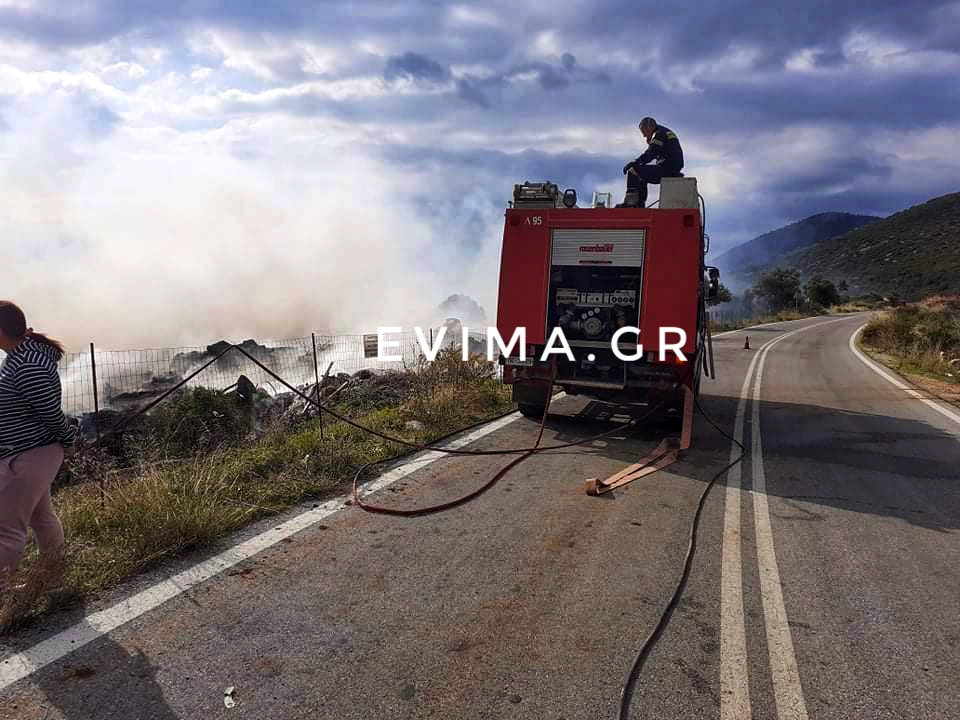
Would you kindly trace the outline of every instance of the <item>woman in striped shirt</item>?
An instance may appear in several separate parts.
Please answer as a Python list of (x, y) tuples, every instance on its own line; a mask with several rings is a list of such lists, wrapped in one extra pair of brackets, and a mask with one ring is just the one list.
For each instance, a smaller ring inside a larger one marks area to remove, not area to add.
[(51, 506), (50, 488), (64, 458), (64, 448), (73, 445), (77, 430), (69, 424), (61, 408), (61, 387), (57, 365), (63, 353), (63, 344), (27, 327), (23, 311), (11, 301), (0, 301), (0, 349), (8, 353), (0, 369), (0, 590), (4, 590), (16, 568), (25, 547), (28, 528), (32, 528), (42, 558), (48, 563), (56, 564), (62, 556), (64, 543), (63, 529)]

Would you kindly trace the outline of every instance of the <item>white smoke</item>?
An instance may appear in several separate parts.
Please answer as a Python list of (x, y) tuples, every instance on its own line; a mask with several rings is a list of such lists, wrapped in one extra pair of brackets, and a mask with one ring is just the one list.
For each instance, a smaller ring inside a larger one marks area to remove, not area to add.
[[(344, 142), (325, 144), (322, 129), (284, 118), (235, 121), (217, 129), (176, 132), (160, 127), (133, 127), (124, 123), (106, 135), (86, 107), (70, 98), (47, 97), (4, 114), (9, 128), (0, 134), (0, 192), (5, 199), (0, 224), (8, 266), (2, 295), (22, 305), (32, 326), (64, 340), (73, 351), (93, 340), (101, 347), (124, 348), (206, 344), (219, 339), (299, 337), (313, 331), (353, 332), (391, 325), (408, 327), (434, 322), (438, 303), (450, 293), (465, 289), (487, 305), (495, 294), (496, 241), (501, 215), (494, 212), (483, 260), (465, 267), (450, 239), (436, 238), (405, 198), (412, 179)], [(448, 256), (436, 263), (438, 246)]]

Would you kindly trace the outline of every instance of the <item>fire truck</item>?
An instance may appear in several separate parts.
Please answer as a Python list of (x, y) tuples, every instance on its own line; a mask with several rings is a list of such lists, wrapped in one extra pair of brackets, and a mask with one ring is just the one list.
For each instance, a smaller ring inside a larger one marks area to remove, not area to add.
[(704, 264), (708, 241), (695, 177), (663, 179), (657, 208), (611, 208), (610, 193), (595, 193), (588, 207), (579, 207), (575, 189), (560, 191), (556, 184), (527, 182), (514, 186), (513, 199), (506, 211), (500, 265), (497, 330), (506, 342), (522, 329), (518, 341), (501, 354), (504, 381), (512, 386), (513, 398), (524, 415), (541, 419), (549, 396), (557, 385), (569, 395), (582, 395), (609, 403), (650, 405), (661, 418), (679, 420), (698, 393), (701, 375), (714, 373), (706, 304), (719, 290), (719, 270)]

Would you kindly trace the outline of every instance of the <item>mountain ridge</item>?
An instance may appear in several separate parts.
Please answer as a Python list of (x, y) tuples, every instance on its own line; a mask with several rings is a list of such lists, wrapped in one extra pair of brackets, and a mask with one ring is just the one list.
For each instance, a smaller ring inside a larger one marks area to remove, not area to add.
[(777, 266), (797, 268), (805, 278), (820, 275), (835, 282), (846, 280), (851, 294), (874, 293), (896, 296), (906, 300), (917, 300), (931, 294), (960, 293), (960, 191), (934, 198), (844, 234), (788, 253), (765, 269)]
[(825, 212), (815, 214), (760, 235), (728, 250), (711, 260), (711, 264), (718, 266), (721, 270), (725, 285), (734, 289), (752, 284), (752, 276), (757, 269), (763, 268), (791, 252), (843, 234), (881, 219), (877, 216), (840, 212)]

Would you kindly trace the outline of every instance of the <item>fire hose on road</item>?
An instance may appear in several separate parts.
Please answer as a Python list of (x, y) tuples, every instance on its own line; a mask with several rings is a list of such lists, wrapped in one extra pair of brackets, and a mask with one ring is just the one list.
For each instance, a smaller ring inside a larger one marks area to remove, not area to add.
[[(478, 497), (492, 487), (522, 462), (539, 453), (585, 445), (642, 423), (662, 408), (665, 402), (654, 405), (641, 415), (611, 429), (577, 441), (541, 446), (550, 407), (551, 394), (547, 392), (547, 400), (534, 445), (526, 448), (471, 450), (447, 448), (433, 444), (419, 444), (369, 428), (346, 417), (299, 390), (241, 347), (232, 346), (206, 364), (211, 364), (230, 351), (236, 350), (282, 385), (305, 401), (344, 423), (373, 436), (409, 448), (405, 453), (365, 465), (356, 472), (353, 479), (353, 498), (356, 505), (368, 512), (408, 517), (437, 513), (462, 505)], [(478, 456), (519, 455), (480, 487), (460, 497), (435, 505), (411, 509), (389, 508), (362, 501), (360, 479), (365, 471), (418, 451), (433, 451), (451, 455)], [(642, 644), (628, 674), (621, 693), (619, 720), (627, 720), (633, 692), (646, 659), (667, 626), (686, 586), (696, 548), (696, 539), (703, 508), (711, 490), (721, 476), (743, 459), (743, 446), (717, 425), (703, 409), (691, 390), (686, 388), (683, 427), (680, 438), (667, 439), (653, 452), (637, 463), (601, 482), (594, 480), (587, 481), (588, 494), (598, 494), (610, 491), (631, 481), (662, 469), (678, 459), (681, 452), (689, 447), (693, 407), (697, 409), (707, 422), (723, 436), (739, 445), (741, 454), (714, 474), (701, 493), (690, 527), (688, 545), (682, 568), (672, 595), (651, 632)], [(163, 396), (144, 409), (143, 413), (163, 400)], [(463, 433), (464, 428), (445, 437)]]
[[(743, 444), (721, 428), (704, 410), (691, 390), (687, 387), (681, 438), (664, 442), (652, 453), (636, 464), (600, 483), (588, 481), (588, 492), (593, 488), (595, 495), (611, 490), (633, 480), (663, 468), (677, 460), (681, 451), (689, 448), (693, 407), (720, 435), (736, 444), (740, 449), (740, 454), (717, 471), (705, 486), (699, 498), (689, 530), (687, 549), (674, 591), (651, 632), (643, 642), (626, 677), (619, 704), (618, 720), (628, 720), (634, 689), (647, 659), (669, 623), (686, 587), (696, 549), (696, 540), (704, 506), (713, 486), (727, 471), (742, 461), (745, 451)], [(358, 483), (364, 471), (381, 464), (396, 460), (398, 456), (365, 465), (358, 470), (353, 479), (353, 496), (355, 504), (369, 512), (408, 517), (436, 513), (467, 503), (490, 489), (511, 470), (535, 454), (587, 444), (643, 422), (661, 408), (663, 403), (655, 405), (640, 417), (631, 419), (628, 423), (578, 441), (546, 446), (540, 446), (553, 395), (549, 394), (533, 447), (502, 450), (456, 450), (430, 445), (420, 445), (389, 436), (349, 420), (298, 391), (242, 349), (237, 349), (265, 371), (319, 409), (363, 431), (378, 437), (407, 446), (411, 451), (428, 450), (460, 455), (520, 455), (500, 470), (487, 482), (472, 492), (450, 501), (431, 506), (410, 510), (383, 507), (361, 501)]]

